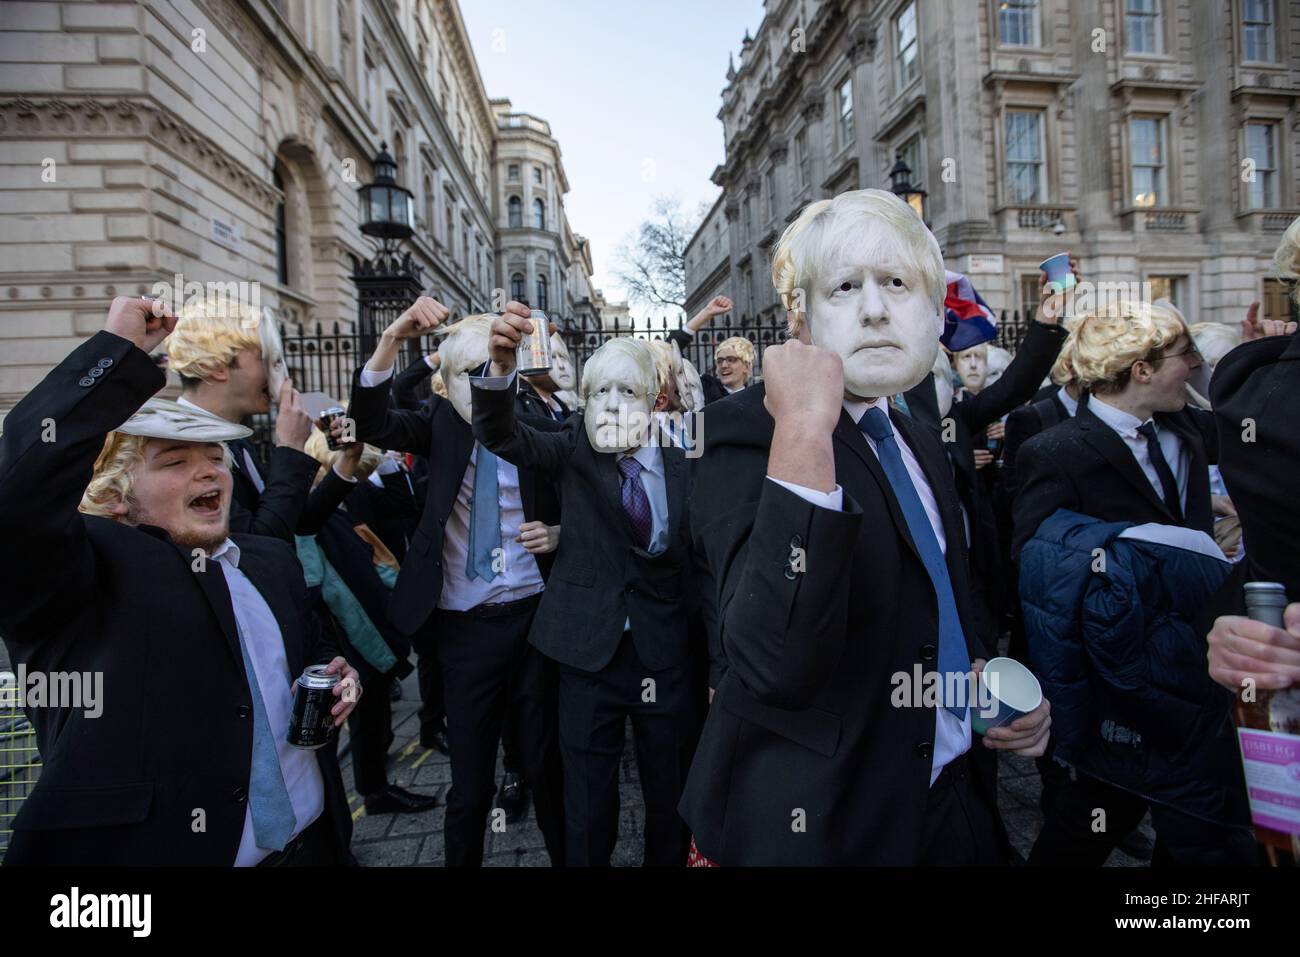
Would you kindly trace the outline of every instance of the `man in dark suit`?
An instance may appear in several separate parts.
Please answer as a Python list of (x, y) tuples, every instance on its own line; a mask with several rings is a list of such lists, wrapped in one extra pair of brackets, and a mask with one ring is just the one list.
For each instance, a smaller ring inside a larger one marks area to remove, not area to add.
[(216, 296), (193, 301), (181, 309), (175, 332), (167, 342), (169, 365), (181, 378), (182, 392), (179, 402), (236, 423), (270, 410), (273, 390), (277, 396), (276, 443), (268, 462), (262, 460), (253, 445), (243, 438), (231, 442), (234, 505), (230, 516), (233, 531), (272, 536), (292, 543), (294, 533), (313, 534), (357, 484), (332, 471), (312, 490), (318, 463), (303, 450), (313, 426), (290, 379), (285, 378), (283, 357), (271, 315), (231, 299)]
[[(1047, 518), (1061, 508), (1105, 521), (1178, 526), (1212, 535), (1213, 519), (1208, 466), (1217, 463), (1219, 446), (1211, 414), (1188, 406), (1186, 385), (1202, 363), (1180, 314), (1168, 306), (1116, 302), (1085, 316), (1074, 327), (1063, 351), (1063, 360), (1078, 378), (1083, 397), (1075, 415), (1025, 442), (1016, 459), (1021, 486), (1014, 504), (1014, 547), (1016, 555)], [(1060, 784), (1028, 863), (1035, 866), (1099, 866), (1142, 819), (1150, 802), (1078, 771), (1074, 779)], [(1234, 831), (1164, 807), (1157, 828), (1156, 854), (1181, 864), (1229, 862), (1252, 864), (1251, 848)], [(1106, 828), (1098, 831), (1094, 826), (1098, 807), (1106, 811)], [(1021, 595), (1033, 584), (1021, 581)]]
[[(447, 308), (423, 296), (385, 331), (373, 357), (356, 373), (349, 412), (359, 438), (377, 446), (429, 457), (430, 472), (426, 502), (389, 604), (389, 618), (404, 635), (415, 635), (427, 627), (441, 667), (453, 779), (446, 814), (446, 861), (449, 866), (481, 866), (485, 833), (494, 794), (496, 758), (503, 722), (510, 720), (520, 752), (524, 782), (533, 790), (535, 812), (553, 864), (564, 864), (562, 793), (555, 739), (555, 676), (550, 663), (527, 644), (528, 630), (541, 597), (555, 545), (558, 502), (548, 484), (532, 470), (504, 462), (476, 442), (469, 422), (469, 373), (486, 363), (488, 316), (466, 318), (441, 342), (441, 371), (450, 399), (433, 396), (418, 413), (390, 408), (390, 380), (400, 343), (429, 331), (449, 317)], [(536, 420), (540, 427), (559, 428), (554, 422)]]
[[(147, 300), (117, 298), (103, 329), (66, 358), (8, 415), (0, 445), (0, 530), (26, 547), (0, 555), (0, 631), (15, 662), (30, 672), (102, 672), (105, 699), (93, 720), (69, 702), (28, 709), (44, 762), (41, 778), (18, 814), (6, 863), (53, 865), (310, 865), (350, 863), (351, 820), (333, 745), (305, 751), (286, 744), (292, 701), (289, 685), (309, 663), (326, 660), (340, 677), (334, 724), (344, 721), (360, 693), (356, 673), (316, 635), (301, 569), (288, 545), (269, 537), (228, 533), (231, 478), (221, 437), (247, 434), (242, 427), (155, 400), (132, 416), (166, 381), (149, 356), (176, 322)], [(45, 441), (48, 422), (58, 423), (52, 441)]]
[[(700, 855), (718, 864), (881, 865), (1000, 863), (1008, 858), (992, 786), (967, 758), (973, 743), (966, 678), (986, 654), (975, 633), (963, 529), (952, 473), (937, 435), (889, 409), (887, 397), (910, 389), (931, 373), (941, 331), (944, 269), (937, 242), (906, 203), (881, 190), (860, 190), (812, 205), (784, 232), (773, 257), (773, 283), (791, 315), (792, 340), (764, 352), (764, 383), (706, 408), (700, 429), (708, 448), (696, 465), (691, 531), (717, 583), (716, 605), (726, 670), (714, 697), (681, 806)], [(1034, 756), (1047, 745), (1046, 702), (1008, 727), (990, 729), (983, 744)], [(918, 686), (937, 681), (953, 692), (923, 697)]]
[(559, 433), (545, 433), (517, 419), (511, 395), (517, 344), (531, 326), (527, 308), (512, 302), (493, 324), (489, 376), (474, 380), (474, 429), (479, 441), (504, 459), (555, 478), (564, 504), (564, 527), (555, 567), (530, 634), (531, 644), (559, 664), (560, 743), (564, 769), (568, 865), (608, 867), (616, 840), (619, 809), (618, 776), (627, 719), (631, 717), (645, 807), (645, 865), (682, 866), (686, 859), (688, 834), (676, 811), (694, 745), (697, 710), (687, 626), (686, 576), (690, 561), (686, 506), (691, 491), (685, 452), (655, 438), (653, 408), (659, 392), (655, 363), (647, 344), (632, 337), (612, 339), (588, 359), (583, 372), (584, 411), (571, 416)]

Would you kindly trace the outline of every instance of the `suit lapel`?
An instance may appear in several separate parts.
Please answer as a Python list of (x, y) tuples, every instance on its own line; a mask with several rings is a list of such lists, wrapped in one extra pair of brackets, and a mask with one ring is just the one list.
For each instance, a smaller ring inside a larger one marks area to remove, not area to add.
[(964, 579), (964, 568), (961, 560), (966, 544), (965, 525), (962, 519), (959, 502), (955, 494), (947, 494), (950, 489), (954, 492), (951, 468), (947, 454), (926, 442), (917, 434), (924, 428), (905, 415), (890, 416), (897, 432), (901, 434), (921, 467), (938, 507), (947, 545), (946, 559), (955, 588), (959, 573)]
[[(233, 603), (225, 577), (224, 569), (218, 561), (209, 558), (205, 560), (204, 571), (192, 572), (220, 626), (233, 659), (240, 672), (244, 672), (243, 659), (233, 607)], [(189, 552), (177, 546), (184, 562), (192, 567), (192, 557)]]
[(665, 486), (667, 502), (667, 523), (668, 539), (670, 547), (676, 536), (675, 530), (680, 519), (679, 510), (686, 501), (685, 483), (686, 479), (685, 456), (683, 451), (676, 447), (664, 447), (661, 452), (665, 470)]
[[(921, 560), (891, 485), (880, 464), (857, 425), (847, 411), (842, 411), (833, 434), (833, 439), (853, 454), (864, 464), (881, 491), (897, 530), (917, 559)], [(840, 471), (837, 462), (837, 480)]]
[(1116, 432), (1089, 410), (1088, 405), (1084, 404), (1079, 407), (1076, 418), (1085, 440), (1111, 464), (1113, 468), (1144, 496), (1149, 503), (1173, 523), (1173, 514), (1157, 494), (1128, 446)]
[(436, 481), (436, 517), (444, 518), (451, 513), (458, 495), (475, 444), (472, 429), (456, 412), (450, 402), (440, 401), (434, 415), (434, 426), (430, 460), (433, 473), (429, 481)]

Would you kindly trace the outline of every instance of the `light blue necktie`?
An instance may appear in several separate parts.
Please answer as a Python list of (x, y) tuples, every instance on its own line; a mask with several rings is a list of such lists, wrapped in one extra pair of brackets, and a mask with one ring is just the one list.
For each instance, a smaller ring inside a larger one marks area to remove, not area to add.
[(243, 630), (236, 621), (242, 656), (252, 698), (254, 723), (253, 748), (249, 799), (255, 842), (259, 848), (277, 851), (283, 850), (293, 833), (297, 823), (279, 761), (276, 741), (271, 729), (254, 668), (246, 644)]
[(498, 457), (484, 446), (478, 445), (469, 531), (469, 545), (466, 566), (466, 575), (471, 580), (479, 578), (490, 583), (498, 574), (494, 560), (502, 546), (500, 526), (500, 510), (497, 465)]
[[(945, 691), (956, 684), (947, 677), (954, 673), (965, 675), (970, 671), (971, 665), (954, 597), (946, 561), (921, 500), (903, 461), (897, 441), (886, 413), (877, 408), (870, 408), (859, 423), (859, 427), (875, 441), (878, 457), (905, 518), (909, 531), (932, 582), (939, 610), (939, 669)], [(960, 720), (965, 719), (966, 705), (964, 699), (961, 705), (946, 700), (944, 707)]]

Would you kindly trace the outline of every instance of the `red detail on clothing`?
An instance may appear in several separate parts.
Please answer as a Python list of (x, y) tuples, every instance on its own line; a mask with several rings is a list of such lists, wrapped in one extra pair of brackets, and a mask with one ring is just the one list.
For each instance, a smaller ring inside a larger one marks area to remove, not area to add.
[(689, 867), (719, 867), (720, 865), (704, 857), (698, 850), (693, 836), (692, 835), (686, 866)]

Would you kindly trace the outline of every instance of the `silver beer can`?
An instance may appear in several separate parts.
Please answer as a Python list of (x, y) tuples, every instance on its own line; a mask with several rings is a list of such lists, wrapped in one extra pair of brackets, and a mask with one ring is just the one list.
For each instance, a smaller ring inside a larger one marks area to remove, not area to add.
[(550, 370), (552, 365), (552, 354), (548, 319), (542, 310), (531, 310), (530, 317), (533, 324), (533, 332), (524, 334), (518, 348), (517, 364), (521, 375), (541, 374)]

